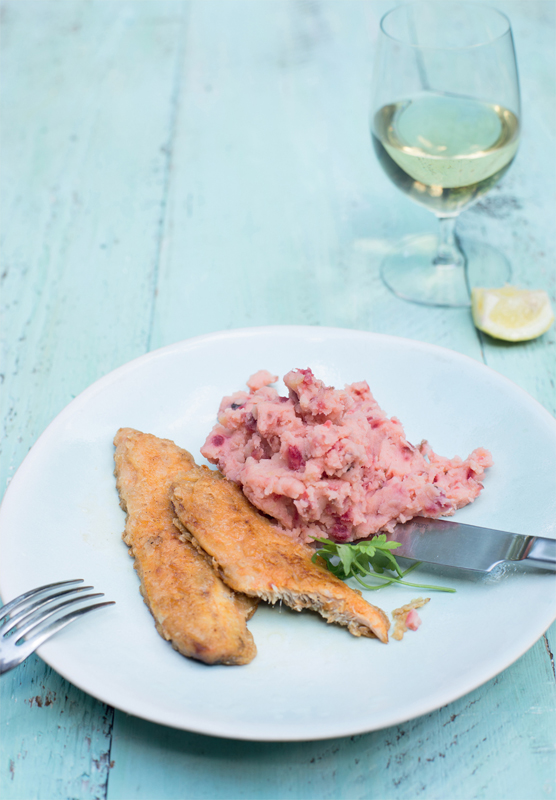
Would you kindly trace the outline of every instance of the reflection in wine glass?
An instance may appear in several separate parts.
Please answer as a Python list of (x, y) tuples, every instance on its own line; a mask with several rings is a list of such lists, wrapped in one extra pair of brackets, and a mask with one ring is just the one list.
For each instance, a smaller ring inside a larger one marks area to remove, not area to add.
[(372, 139), (379, 162), (391, 181), (413, 200), (431, 210), (440, 220), (440, 237), (426, 236), (408, 238), (382, 262), (381, 274), (388, 287), (403, 299), (436, 306), (470, 306), (469, 285), (496, 287), (510, 280), (511, 268), (504, 256), (492, 247), (475, 242), (464, 242), (461, 249), (455, 233), (455, 221), (461, 210), (484, 195), (503, 177), (519, 148), (520, 112), (519, 84), (510, 21), (495, 9), (481, 4), (432, 0), (401, 5), (382, 18), (373, 79), (371, 126)]

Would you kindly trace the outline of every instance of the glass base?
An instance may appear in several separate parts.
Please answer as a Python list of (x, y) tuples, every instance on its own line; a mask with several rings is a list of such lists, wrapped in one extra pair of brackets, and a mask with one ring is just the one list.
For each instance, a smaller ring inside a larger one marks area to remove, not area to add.
[(511, 280), (511, 265), (504, 255), (494, 248), (481, 242), (457, 237), (466, 258), (465, 268), (448, 265), (435, 266), (432, 262), (436, 255), (438, 246), (438, 238), (433, 235), (406, 237), (384, 260), (381, 265), (381, 277), (388, 288), (399, 297), (405, 300), (425, 305), (443, 307), (470, 307), (470, 288), (476, 286), (491, 288), (499, 288)]

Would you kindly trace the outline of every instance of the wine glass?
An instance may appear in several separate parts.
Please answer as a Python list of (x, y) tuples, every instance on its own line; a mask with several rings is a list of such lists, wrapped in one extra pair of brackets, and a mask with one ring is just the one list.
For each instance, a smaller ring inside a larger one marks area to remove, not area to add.
[(372, 141), (380, 164), (393, 183), (415, 202), (431, 210), (439, 219), (440, 235), (408, 237), (381, 263), (381, 276), (388, 287), (401, 298), (428, 305), (458, 307), (470, 305), (470, 286), (499, 287), (511, 279), (511, 265), (498, 250), (478, 242), (460, 241), (454, 231), (458, 213), (489, 191), (503, 177), (516, 155), (520, 130), (520, 100), (517, 67), (510, 23), (506, 16), (485, 4), (434, 0), (400, 5), (382, 17), (373, 78), (371, 124)]

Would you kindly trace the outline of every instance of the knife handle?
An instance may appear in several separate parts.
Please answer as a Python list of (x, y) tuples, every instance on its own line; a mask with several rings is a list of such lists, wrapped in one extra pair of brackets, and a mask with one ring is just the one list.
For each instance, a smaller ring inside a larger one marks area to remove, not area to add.
[(527, 550), (522, 560), (526, 562), (527, 564), (548, 570), (556, 571), (556, 540), (538, 537), (532, 537), (531, 545)]

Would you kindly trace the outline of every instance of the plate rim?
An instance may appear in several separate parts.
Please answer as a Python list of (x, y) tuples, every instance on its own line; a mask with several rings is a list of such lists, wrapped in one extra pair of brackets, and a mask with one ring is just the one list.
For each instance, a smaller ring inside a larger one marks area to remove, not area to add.
[(258, 333), (285, 332), (299, 332), (304, 333), (318, 331), (328, 334), (345, 336), (350, 335), (357, 335), (379, 340), (395, 341), (420, 350), (448, 354), (451, 359), (460, 359), (475, 368), (489, 372), (521, 394), (536, 406), (538, 411), (547, 418), (548, 423), (556, 424), (556, 418), (535, 398), (518, 384), (489, 365), (461, 352), (439, 345), (399, 336), (355, 329), (313, 325), (271, 325), (224, 329), (195, 336), (152, 350), (134, 358), (111, 370), (95, 380), (68, 402), (53, 418), (37, 438), (18, 467), (5, 491), (0, 504), (0, 508), (16, 476), (36, 445), (56, 422), (72, 408), (76, 408), (85, 400), (112, 383), (122, 375), (135, 369), (143, 364), (174, 352), (188, 349), (194, 345), (240, 335), (245, 336)]

